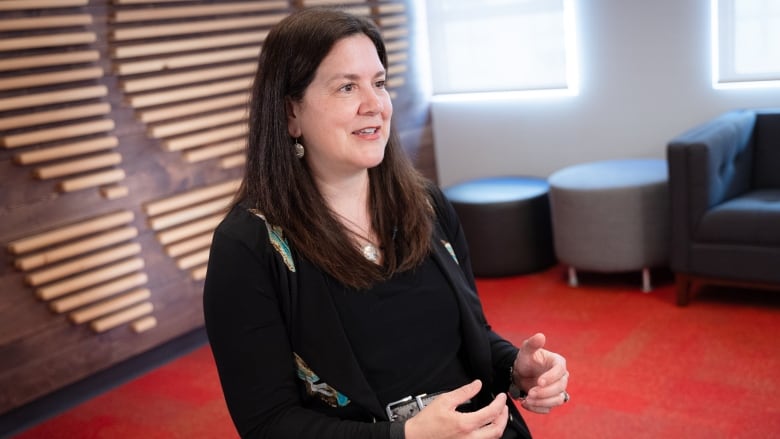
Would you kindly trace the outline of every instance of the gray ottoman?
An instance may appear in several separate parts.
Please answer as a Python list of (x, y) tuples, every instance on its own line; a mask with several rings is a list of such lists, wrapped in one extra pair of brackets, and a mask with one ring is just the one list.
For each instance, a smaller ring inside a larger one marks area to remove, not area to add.
[(565, 168), (554, 173), (549, 177), (551, 206), (555, 251), (560, 262), (569, 266), (569, 284), (577, 286), (577, 270), (600, 272), (611, 272), (642, 271), (642, 291), (651, 291), (650, 268), (666, 265), (668, 261), (670, 233), (667, 162), (662, 159), (629, 159), (585, 163)]
[(489, 277), (524, 274), (541, 270), (556, 263), (553, 247), (548, 194), (549, 185), (545, 179), (530, 177), (498, 177), (472, 180), (443, 189), (445, 194), (452, 204), (461, 222), (470, 251), (473, 272), (476, 276)]

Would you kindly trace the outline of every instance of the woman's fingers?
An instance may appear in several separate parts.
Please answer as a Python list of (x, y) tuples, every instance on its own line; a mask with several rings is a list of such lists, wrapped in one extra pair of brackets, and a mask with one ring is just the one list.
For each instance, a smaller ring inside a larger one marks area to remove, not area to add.
[(501, 437), (508, 421), (507, 396), (503, 393), (498, 395), (489, 405), (473, 412), (457, 412), (457, 407), (468, 402), (477, 395), (482, 386), (481, 382), (477, 380), (464, 386), (436, 397), (432, 402), (419, 413), (406, 422), (405, 431), (407, 439), (434, 437), (441, 438), (473, 438), (496, 439)]
[(500, 438), (505, 428), (508, 421), (507, 395), (502, 393), (496, 396), (492, 402), (487, 406), (474, 412), (468, 413), (462, 413), (462, 418), (467, 424), (467, 430), (475, 433), (475, 437), (496, 438)]
[(437, 400), (441, 399), (447, 403), (448, 408), (453, 410), (459, 406), (468, 402), (479, 393), (482, 386), (481, 380), (475, 380), (470, 383), (439, 396)]

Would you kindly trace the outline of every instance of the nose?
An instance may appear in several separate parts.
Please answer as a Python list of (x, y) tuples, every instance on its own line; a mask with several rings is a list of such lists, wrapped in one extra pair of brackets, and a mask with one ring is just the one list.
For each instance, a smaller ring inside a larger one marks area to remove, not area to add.
[(382, 98), (377, 91), (372, 88), (367, 90), (363, 92), (361, 97), (360, 114), (366, 114), (371, 115), (381, 113), (384, 109), (384, 102)]

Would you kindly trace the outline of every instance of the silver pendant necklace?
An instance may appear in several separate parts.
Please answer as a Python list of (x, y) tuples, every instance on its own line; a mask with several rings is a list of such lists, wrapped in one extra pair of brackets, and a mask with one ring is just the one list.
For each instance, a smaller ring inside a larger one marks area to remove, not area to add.
[(379, 259), (379, 249), (366, 237), (363, 233), (367, 234), (357, 223), (340, 214), (336, 213), (336, 215), (359, 230), (363, 232), (359, 233), (349, 228), (346, 229), (356, 237), (365, 242), (360, 248), (363, 256), (370, 262), (377, 263)]
[(368, 260), (372, 262), (378, 262), (379, 253), (377, 247), (370, 243), (366, 243), (362, 248), (362, 253), (364, 257)]

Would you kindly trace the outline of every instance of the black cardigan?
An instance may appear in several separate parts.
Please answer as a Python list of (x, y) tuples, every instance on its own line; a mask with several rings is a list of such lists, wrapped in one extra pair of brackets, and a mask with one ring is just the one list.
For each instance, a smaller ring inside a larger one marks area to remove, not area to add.
[[(206, 328), (230, 414), (241, 436), (253, 438), (362, 438), (390, 439), (402, 437), (402, 424), (388, 422), (384, 409), (365, 378), (353, 354), (328, 291), (324, 273), (288, 246), (281, 230), (266, 223), (261, 217), (237, 205), (215, 230), (204, 288), (204, 309)], [(486, 404), (494, 394), (508, 390), (510, 369), (518, 349), (492, 331), (486, 320), (477, 294), (463, 232), (452, 207), (438, 189), (433, 189), (432, 199), (438, 218), (433, 238), (433, 257), (454, 289), (461, 314), (463, 347), (466, 352), (465, 365), (470, 374), (483, 381), (483, 389), (477, 399)], [(512, 402), (508, 402), (512, 426), (522, 437), (531, 438), (526, 426)]]

